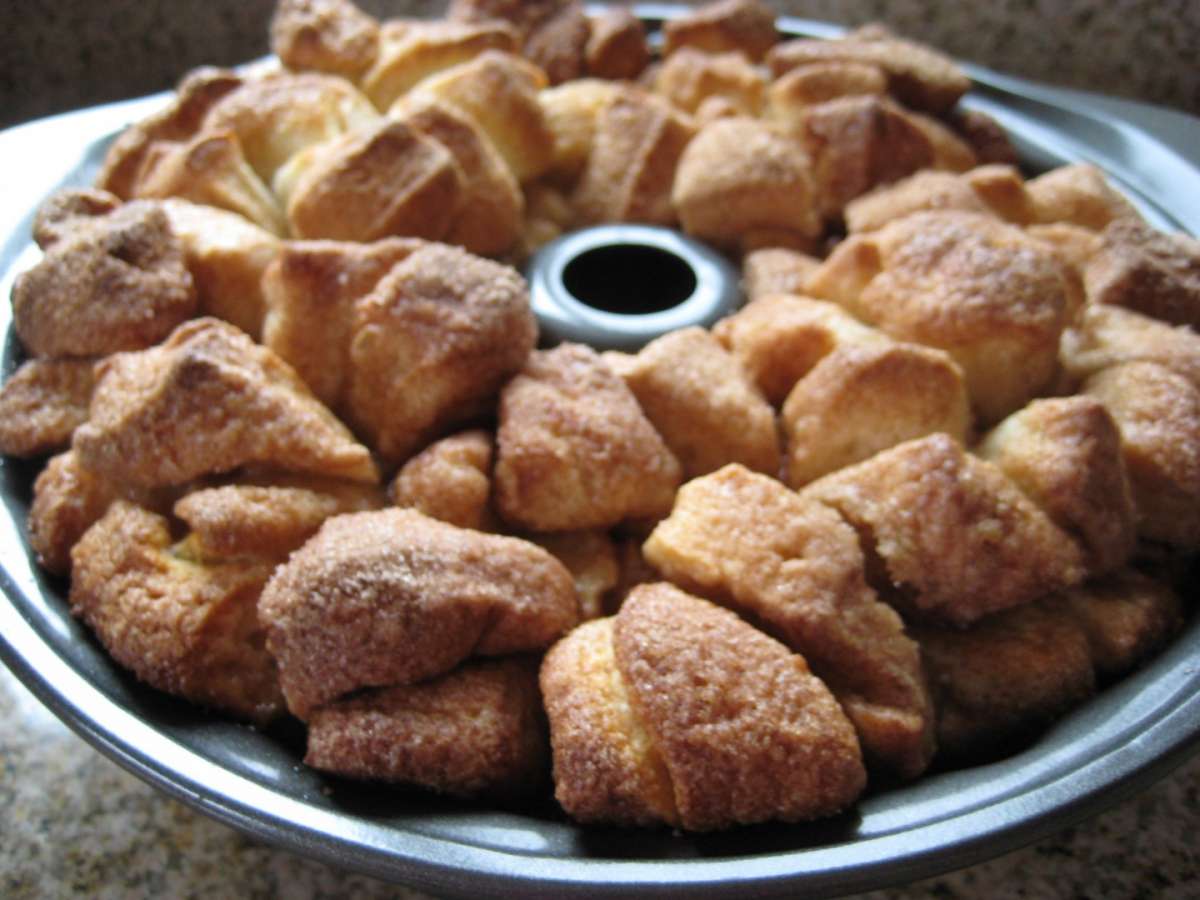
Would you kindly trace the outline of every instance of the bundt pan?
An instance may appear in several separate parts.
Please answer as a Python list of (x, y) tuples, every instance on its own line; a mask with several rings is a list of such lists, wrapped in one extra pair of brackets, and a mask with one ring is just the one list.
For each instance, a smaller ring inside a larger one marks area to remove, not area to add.
[[(1140, 789), (1184, 760), (1200, 743), (1200, 622), (1195, 622), (1156, 660), (1065, 718), (1022, 753), (989, 765), (929, 775), (914, 785), (877, 789), (846, 815), (812, 825), (756, 827), (703, 836), (575, 826), (548, 799), (535, 808), (507, 809), (334, 781), (300, 765), (304, 735), (285, 726), (264, 732), (226, 721), (145, 687), (115, 665), (67, 609), (65, 582), (46, 575), (31, 558), (25, 524), (36, 466), (0, 460), (0, 588), (0, 656), (40, 699), (89, 742), (130, 771), (196, 809), (265, 841), (338, 866), (445, 895), (520, 893), (524, 896), (674, 895), (796, 894), (830, 896), (909, 881), (978, 862), (1060, 830)], [(1101, 165), (1156, 226), (1200, 234), (1200, 157), (1192, 140), (1199, 123), (1175, 112), (1043, 87), (970, 67), (976, 86), (965, 102), (996, 117), (1012, 134), (1028, 173), (1083, 159)], [(2, 294), (35, 251), (29, 237), (32, 215), (41, 198), (58, 186), (88, 184), (116, 131), (164, 101), (156, 96), (44, 120), (0, 134), (0, 161), (22, 175), (0, 211)], [(20, 351), (10, 328), (9, 304), (0, 302), (4, 377), (16, 367)], [(785, 17), (779, 24), (784, 34), (825, 36), (837, 32), (833, 27)], [(642, 4), (634, 9), (652, 26), (682, 9)]]

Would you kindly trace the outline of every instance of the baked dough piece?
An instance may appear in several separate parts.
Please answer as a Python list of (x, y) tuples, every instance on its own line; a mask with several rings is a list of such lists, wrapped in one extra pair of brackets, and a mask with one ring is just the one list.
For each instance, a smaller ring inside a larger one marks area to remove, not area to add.
[(89, 403), (94, 384), (93, 359), (76, 359), (34, 359), (23, 363), (0, 388), (0, 453), (11, 456), (31, 457), (59, 451), (68, 447), (75, 428), (87, 420)]
[(182, 248), (162, 210), (150, 204), (127, 204), (109, 214), (77, 224), (48, 248), (40, 262), (18, 276), (12, 289), (13, 327), (25, 348), (32, 356), (59, 357), (91, 357), (152, 346), (195, 313), (197, 304), (194, 282), (185, 265)]
[(1090, 581), (1065, 593), (1063, 600), (1086, 634), (1097, 675), (1108, 680), (1126, 674), (1156, 652), (1183, 627), (1184, 608), (1179, 595), (1169, 584), (1150, 577), (1132, 568), (1125, 568), (1102, 579)]
[(269, 630), (267, 645), (279, 664), (280, 676), (289, 709), (303, 720), (318, 707), (363, 688), (413, 684), (446, 673), (468, 657), (503, 655), (546, 648), (578, 621), (578, 605), (571, 576), (549, 553), (527, 542), (458, 528), (409, 510), (391, 509), (333, 517), (275, 573), (260, 598), (259, 613)]
[(1082, 390), (1100, 400), (1107, 408), (1121, 432), (1122, 446), (1138, 515), (1138, 535), (1189, 550), (1200, 546), (1200, 391), (1184, 377), (1154, 362), (1133, 362), (1106, 369), (1087, 379)]
[(983, 619), (966, 631), (920, 628), (914, 630), (933, 685), (938, 707), (937, 739), (940, 753), (951, 760), (982, 756), (992, 758), (1012, 749), (1088, 698), (1094, 692), (1094, 677), (1088, 638), (1068, 606), (1059, 597), (1001, 612)]
[(685, 112), (695, 114), (704, 102), (716, 98), (724, 99), (738, 115), (756, 117), (762, 110), (767, 83), (765, 76), (739, 52), (715, 54), (685, 47), (667, 57), (658, 72), (655, 81), (655, 90)]
[(1194, 330), (1200, 328), (1200, 241), (1183, 233), (1171, 234), (1161, 232), (1138, 219), (1126, 217), (1114, 221), (1103, 230), (1101, 245), (1090, 259), (1085, 271), (1085, 286), (1089, 303), (1118, 305), (1175, 325), (1188, 325)]
[(1128, 217), (1139, 218), (1137, 211), (1127, 199), (1109, 185), (1102, 171), (1094, 165), (1082, 163), (1058, 168), (1032, 179), (1027, 186), (1034, 210), (1034, 221), (1041, 223), (1066, 223), (1100, 231), (1115, 220)]
[(1183, 326), (1175, 327), (1124, 308), (1102, 305), (1087, 305), (1079, 317), (1063, 335), (1060, 350), (1061, 363), (1075, 388), (1090, 376), (1110, 367), (1132, 362), (1149, 362), (1159, 364), (1179, 374), (1200, 390), (1200, 337), (1191, 329)]
[(547, 73), (551, 84), (558, 84), (581, 76), (584, 72), (584, 53), (590, 34), (590, 26), (582, 4), (577, 0), (451, 0), (447, 14), (450, 20), (473, 23), (492, 21), (506, 22), (516, 30), (523, 54)]
[(823, 358), (837, 347), (846, 344), (888, 344), (890, 340), (880, 332), (862, 324), (835, 304), (793, 295), (769, 294), (719, 322), (712, 333), (733, 353), (751, 379), (773, 405), (780, 406), (796, 384)]
[(880, 602), (864, 576), (866, 564), (857, 534), (830, 508), (807, 501), (774, 480), (732, 464), (715, 473), (689, 482), (680, 490), (672, 515), (658, 525), (643, 547), (646, 559), (669, 580), (693, 593), (714, 600), (749, 618), (803, 657), (834, 694), (856, 728), (867, 760), (908, 779), (920, 774), (933, 756), (933, 709), (916, 645), (906, 637), (901, 619), (891, 608)]
[(853, 730), (823, 684), (810, 674), (803, 659), (724, 610), (662, 583), (636, 588), (614, 618), (584, 624), (552, 649), (542, 665), (541, 686), (550, 722), (557, 799), (571, 817), (581, 822), (635, 825), (666, 824), (699, 832), (768, 820), (801, 821), (835, 814), (855, 800), (866, 780)]
[(836, 508), (861, 534), (884, 568), (879, 574), (887, 599), (915, 618), (964, 627), (990, 613), (1027, 603), (1046, 593), (1078, 584), (1085, 575), (1081, 549), (994, 465), (967, 454), (959, 444), (944, 434), (937, 434), (885, 450), (870, 459), (827, 476), (809, 486), (800, 494)]
[(912, 439), (941, 431), (964, 443), (971, 425), (969, 401), (961, 370), (945, 352), (901, 342), (840, 346), (824, 357), (792, 388), (781, 410), (781, 424), (786, 440), (786, 478), (795, 489), (838, 469), (865, 460), (880, 451)]
[(271, 49), (285, 66), (293, 70), (314, 70), (353, 79), (374, 62), (379, 49), (379, 22), (362, 11), (350, 0), (278, 0), (270, 25)]
[(870, 95), (879, 96), (887, 93), (887, 77), (880, 67), (864, 63), (834, 61), (826, 63), (816, 63), (796, 68), (776, 79), (768, 89), (767, 115), (782, 122), (796, 122), (808, 108), (832, 100), (844, 97)]
[(457, 434), (432, 443), (403, 466), (389, 488), (389, 497), (396, 506), (415, 509), (427, 516), (461, 527), (484, 531), (496, 531), (497, 523), (491, 505), (491, 480), (495, 441), (492, 434), (479, 428)]
[(595, 619), (609, 612), (609, 597), (618, 584), (620, 575), (618, 558), (613, 541), (606, 532), (597, 530), (532, 534), (528, 539), (547, 550), (566, 567), (573, 577), (580, 607), (580, 621)]
[(537, 665), (528, 658), (468, 662), (449, 673), (423, 683), (376, 689), (324, 705), (313, 712), (308, 723), (306, 765), (343, 776), (416, 785), (450, 795), (512, 798), (527, 796), (547, 784), (549, 748), (537, 684)]
[(1022, 410), (1007, 418), (984, 438), (975, 452), (999, 466), (1052, 520), (1076, 539), (1085, 550), (1088, 572), (1095, 577), (1121, 568), (1132, 554), (1136, 540), (1134, 502), (1122, 455), (1120, 432), (1101, 402), (1088, 396), (1035, 400)]
[(892, 221), (916, 212), (936, 210), (956, 210), (968, 212), (990, 213), (1015, 224), (1026, 225), (1031, 219), (1030, 201), (1022, 178), (1015, 168), (1003, 165), (987, 165), (962, 173), (931, 170), (919, 172), (888, 186), (881, 187), (850, 202), (845, 209), (846, 225), (851, 232), (875, 231)]
[(92, 188), (65, 188), (54, 193), (41, 204), (35, 214), (32, 232), (34, 240), (43, 251), (67, 236), (79, 225), (85, 225), (116, 210), (122, 203), (121, 199), (108, 191)]
[(83, 466), (123, 484), (147, 488), (181, 484), (202, 475), (226, 472), (255, 461), (286, 470), (373, 483), (379, 478), (368, 451), (310, 393), (288, 365), (230, 325), (214, 319), (198, 319), (179, 327), (161, 346), (137, 353), (116, 354), (100, 364), (88, 422), (76, 429), (73, 445)]
[(784, 294), (797, 295), (802, 294), (807, 279), (820, 264), (820, 259), (798, 251), (781, 247), (770, 247), (752, 251), (744, 256), (742, 263), (742, 289), (750, 303), (772, 294)]
[(572, 200), (581, 221), (590, 224), (614, 221), (632, 221), (671, 226), (676, 220), (671, 194), (680, 158), (696, 132), (692, 122), (663, 99), (634, 89), (628, 89), (608, 103), (598, 117), (591, 151)]
[(1016, 167), (1020, 161), (1016, 149), (1003, 126), (991, 116), (978, 110), (957, 106), (941, 117), (971, 148), (981, 164), (997, 164)]
[(554, 136), (546, 123), (537, 93), (547, 85), (545, 74), (530, 62), (512, 54), (489, 49), (471, 60), (434, 75), (420, 83), (419, 90), (456, 107), (486, 134), (518, 180), (523, 183), (534, 179), (546, 172), (553, 162)]
[(635, 80), (650, 63), (651, 56), (644, 25), (631, 9), (615, 6), (591, 18), (591, 31), (585, 50), (585, 61), (588, 74), (596, 78), (618, 80)]
[(516, 32), (505, 24), (496, 21), (472, 23), (459, 22), (398, 20), (384, 23), (381, 30), (381, 47), (375, 63), (361, 78), (361, 88), (379, 110), (385, 110), (424, 79), (436, 73), (470, 61), (485, 50), (516, 52), (518, 45)]
[(557, 182), (569, 185), (577, 180), (591, 153), (598, 119), (605, 107), (625, 89), (617, 84), (596, 77), (576, 80), (541, 91), (538, 96), (547, 125), (554, 136), (554, 162), (546, 174)]
[(349, 381), (350, 351), (355, 303), (369, 292), (398, 263), (426, 244), (416, 238), (388, 238), (368, 244), (328, 241), (289, 241), (263, 275), (262, 288), (267, 308), (263, 329), (263, 343), (290, 365), (324, 404), (339, 412), (344, 409), (344, 394)]
[(496, 503), (501, 514), (508, 522), (537, 531), (565, 531), (610, 527), (628, 519), (659, 517), (668, 513), (680, 480), (680, 465), (641, 410), (634, 395), (592, 349), (576, 344), (563, 344), (553, 350), (533, 352), (523, 370), (505, 386), (500, 399), (497, 461), (495, 471)]
[(660, 337), (641, 350), (620, 374), (650, 421), (681, 464), (684, 480), (704, 475), (734, 461), (754, 470), (775, 475), (781, 461), (774, 411), (750, 381), (734, 357), (708, 332), (695, 326)]
[(151, 686), (256, 722), (266, 722), (283, 711), (275, 664), (263, 645), (263, 631), (256, 614), (256, 600), (272, 569), (272, 562), (201, 563), (181, 555), (173, 545), (167, 519), (126, 501), (116, 501), (72, 550), (71, 609), (92, 628), (113, 658)]
[(936, 114), (947, 113), (970, 87), (969, 78), (951, 59), (927, 47), (898, 38), (876, 25), (854, 31), (837, 40), (799, 39), (782, 43), (772, 49), (767, 60), (776, 78), (802, 66), (833, 62), (866, 64), (881, 68), (887, 76), (890, 92), (906, 106)]
[(274, 187), (286, 204), (287, 218), (294, 237), (368, 242), (395, 235), (436, 240), (446, 236), (459, 215), (464, 196), (463, 178), (453, 155), (443, 144), (400, 120), (383, 120), (297, 155), (281, 170)]
[(806, 153), (795, 141), (763, 122), (742, 118), (716, 120), (702, 128), (683, 153), (675, 177), (672, 200), (685, 232), (709, 242), (735, 248), (745, 233), (763, 230), (782, 233), (795, 232), (804, 240), (818, 236), (822, 229), (817, 191)]
[(1027, 227), (1026, 234), (1044, 243), (1063, 260), (1081, 272), (1085, 271), (1088, 264), (1103, 245), (1103, 239), (1099, 234), (1083, 227), (1066, 223), (1032, 225)]
[(962, 367), (977, 415), (985, 424), (994, 423), (1046, 389), (1056, 374), (1059, 338), (1079, 299), (1076, 274), (1041, 244), (1017, 228), (983, 215), (951, 211), (918, 213), (892, 223), (877, 232), (844, 240), (807, 283), (812, 294), (841, 303), (849, 312), (899, 339), (946, 349)]
[(719, 0), (701, 6), (687, 14), (669, 19), (663, 25), (665, 43), (664, 54), (669, 57), (682, 48), (694, 48), (708, 53), (741, 52), (751, 61), (760, 62), (778, 40), (774, 12), (764, 3), (754, 0)]
[(536, 342), (537, 326), (530, 308), (527, 285), (514, 269), (445, 245), (427, 245), (394, 267), (355, 307), (346, 402), (348, 417), (387, 461), (402, 461), (441, 433), (479, 413), (512, 375), (521, 370)]

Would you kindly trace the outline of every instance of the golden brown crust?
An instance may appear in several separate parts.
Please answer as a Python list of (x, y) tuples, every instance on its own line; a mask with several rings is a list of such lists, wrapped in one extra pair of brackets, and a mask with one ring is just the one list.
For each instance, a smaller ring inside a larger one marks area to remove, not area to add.
[(1188, 549), (1200, 548), (1200, 391), (1185, 378), (1154, 362), (1134, 362), (1106, 369), (1086, 380), (1082, 391), (1102, 401), (1121, 431), (1121, 442), (1138, 515), (1138, 533), (1143, 537)]
[(961, 370), (945, 352), (913, 344), (898, 342), (836, 347), (793, 387), (781, 409), (781, 426), (787, 439), (786, 466), (788, 484), (797, 488), (838, 469), (865, 460), (883, 449), (939, 431), (965, 443), (971, 424), (969, 399)]
[(626, 519), (664, 515), (669, 509), (680, 479), (680, 465), (642, 412), (633, 394), (590, 347), (565, 343), (552, 350), (532, 353), (523, 371), (511, 380), (501, 394), (495, 483), (498, 509), (507, 521), (537, 531), (562, 531), (609, 527)]
[(74, 429), (87, 420), (89, 403), (94, 384), (93, 370), (94, 360), (85, 358), (51, 360), (37, 359), (24, 362), (0, 388), (0, 454), (23, 457), (38, 456), (68, 448)]
[(1100, 235), (1088, 229), (1067, 223), (1057, 223), (1044, 225), (1029, 225), (1025, 231), (1029, 236), (1043, 242), (1064, 261), (1083, 273), (1091, 259), (1100, 249), (1103, 243)]
[(867, 759), (905, 778), (916, 777), (933, 757), (933, 710), (917, 648), (906, 636), (899, 616), (879, 600), (864, 578), (865, 562), (856, 533), (835, 512), (819, 504), (807, 502), (775, 480), (730, 465), (716, 473), (687, 483), (680, 491), (672, 515), (658, 525), (643, 547), (647, 560), (667, 578), (687, 590), (725, 605), (748, 617), (802, 656), (838, 699), (856, 728)]
[(271, 49), (290, 70), (314, 70), (354, 78), (374, 62), (379, 46), (379, 22), (360, 10), (351, 0), (278, 0), (270, 25)]
[(663, 27), (665, 41), (664, 54), (668, 57), (682, 48), (692, 48), (711, 53), (738, 51), (753, 61), (760, 62), (779, 39), (775, 24), (775, 13), (761, 0), (717, 0), (703, 5), (684, 15), (667, 20)]
[(315, 709), (308, 723), (308, 742), (305, 763), (318, 769), (350, 777), (413, 784), (451, 795), (517, 797), (531, 794), (547, 782), (548, 747), (537, 682), (537, 665), (530, 659), (469, 662), (438, 678), (416, 685), (385, 687)]
[(1066, 373), (1075, 387), (1090, 376), (1110, 367), (1132, 362), (1153, 362), (1172, 370), (1200, 389), (1200, 337), (1191, 329), (1183, 326), (1175, 327), (1124, 308), (1104, 305), (1088, 305), (1063, 336), (1060, 347), (1060, 357)]
[(256, 600), (271, 571), (271, 564), (259, 562), (199, 564), (175, 553), (166, 519), (125, 501), (116, 501), (72, 550), (71, 609), (93, 629), (112, 657), (151, 686), (253, 721), (265, 722), (282, 712), (282, 700), (274, 660), (267, 654), (256, 612)]
[[(554, 161), (547, 174), (562, 184), (571, 185), (577, 180), (591, 152), (595, 134), (597, 121), (603, 110), (623, 89), (619, 84), (595, 78), (588, 78), (573, 81), (541, 91), (538, 96), (547, 126), (554, 136)], [(529, 189), (539, 188), (535, 182)]]
[(776, 78), (800, 67), (818, 63), (851, 62), (876, 66), (887, 74), (890, 92), (907, 106), (936, 113), (948, 112), (970, 87), (970, 80), (949, 58), (929, 48), (900, 39), (875, 29), (872, 35), (865, 29), (836, 40), (820, 40), (802, 39), (781, 43), (772, 50), (767, 60)]
[(1120, 432), (1101, 402), (1089, 397), (1078, 397), (1038, 400), (1006, 419), (983, 439), (976, 452), (1000, 467), (1053, 521), (1079, 541), (1085, 551), (1089, 575), (1100, 575), (1122, 567), (1132, 554), (1136, 540), (1134, 501), (1122, 456)]
[(1128, 217), (1138, 218), (1138, 213), (1126, 198), (1110, 186), (1101, 170), (1092, 164), (1081, 163), (1061, 167), (1030, 180), (1027, 187), (1033, 205), (1034, 221), (1042, 224), (1055, 223), (1068, 223), (1099, 231), (1115, 220)]
[(768, 93), (768, 113), (772, 119), (785, 123), (797, 123), (808, 108), (827, 101), (849, 96), (880, 95), (887, 93), (887, 77), (879, 66), (853, 62), (832, 61), (827, 63), (816, 63), (796, 68), (772, 81)]
[(573, 203), (582, 222), (632, 221), (669, 225), (677, 220), (671, 200), (671, 193), (680, 159), (695, 133), (694, 125), (666, 101), (634, 89), (622, 92), (606, 105), (597, 118), (592, 146), (573, 198)]
[(503, 22), (514, 28), (525, 56), (544, 70), (552, 84), (558, 84), (583, 75), (584, 49), (590, 33), (590, 27), (582, 5), (578, 0), (452, 0), (446, 15), (451, 21), (472, 23)]
[(643, 23), (629, 8), (615, 6), (592, 18), (590, 35), (585, 48), (585, 61), (588, 74), (596, 78), (616, 80), (635, 80), (651, 61), (651, 55)]
[(694, 327), (670, 333), (646, 345), (621, 375), (650, 421), (681, 464), (685, 481), (713, 471), (735, 461), (753, 470), (774, 474), (780, 464), (780, 449), (773, 409), (749, 380), (738, 363), (707, 331)]
[(960, 759), (974, 755), (994, 756), (1037, 732), (1094, 693), (1094, 677), (1087, 637), (1067, 607), (1058, 599), (1025, 605), (987, 617), (965, 631), (918, 628), (915, 632), (933, 684), (939, 708), (937, 737), (940, 752), (950, 759)]
[(577, 531), (535, 534), (528, 539), (547, 550), (566, 567), (573, 577), (580, 606), (580, 618), (584, 621), (595, 619), (607, 613), (605, 607), (606, 599), (617, 586), (619, 578), (619, 565), (613, 541), (605, 531)]
[(805, 253), (782, 247), (766, 247), (746, 254), (742, 262), (742, 288), (750, 304), (771, 294), (801, 295), (807, 279), (820, 264), (820, 260)]
[(721, 119), (704, 127), (689, 144), (681, 157), (674, 181), (672, 201), (685, 231), (711, 243), (727, 246), (737, 246), (744, 232), (760, 229), (797, 232), (804, 237), (814, 237), (822, 232), (817, 193), (807, 156), (798, 144), (766, 123), (744, 118)]
[(458, 216), (464, 196), (463, 177), (452, 153), (440, 142), (425, 135), (407, 123), (392, 119), (385, 119), (315, 148), (313, 152), (295, 157), (285, 173), (290, 185), (286, 190), (287, 218), (295, 237), (368, 242), (395, 235), (437, 240), (445, 236)]
[(670, 55), (659, 70), (655, 82), (655, 90), (686, 113), (696, 114), (705, 101), (720, 98), (730, 104), (735, 113), (748, 117), (756, 117), (762, 110), (767, 83), (765, 76), (740, 53), (736, 52), (714, 54), (686, 47)]
[(60, 357), (64, 356), (91, 357), (151, 346), (166, 337), (174, 328), (195, 313), (197, 301), (193, 279), (185, 266), (182, 248), (163, 212), (151, 204), (128, 204), (109, 214), (80, 224), (51, 246), (37, 265), (18, 276), (12, 290), (13, 326), (26, 349), (34, 356)]
[(801, 494), (835, 507), (860, 533), (886, 569), (888, 599), (916, 617), (963, 627), (990, 613), (1029, 602), (1042, 594), (1079, 583), (1084, 575), (1081, 549), (992, 464), (969, 455), (952, 439), (940, 433), (886, 450), (866, 461), (827, 476), (807, 487)]
[(506, 380), (521, 369), (535, 344), (537, 330), (525, 281), (511, 268), (442, 244), (422, 247), (400, 263), (355, 305), (353, 337), (350, 346), (351, 375), (346, 400), (349, 417), (386, 460), (402, 461), (434, 437), (475, 414), (494, 397)]
[(1103, 232), (1101, 245), (1089, 261), (1085, 273), (1085, 285), (1089, 302), (1121, 306), (1174, 325), (1187, 325), (1194, 329), (1200, 328), (1200, 241), (1183, 233), (1171, 234), (1161, 232), (1136, 218), (1114, 220)]
[(845, 209), (846, 225), (851, 232), (877, 231), (890, 222), (916, 212), (938, 210), (955, 210), (967, 212), (991, 213), (1016, 224), (1026, 224), (1030, 218), (1028, 198), (1019, 172), (1010, 166), (990, 165), (975, 168), (963, 173), (940, 171), (922, 171), (887, 186), (883, 186), (850, 202)]
[(341, 412), (350, 366), (349, 350), (352, 333), (354, 303), (369, 292), (396, 265), (425, 244), (416, 238), (388, 238), (368, 244), (326, 241), (289, 241), (263, 275), (262, 288), (267, 307), (263, 330), (263, 343), (292, 366), (321, 402)]
[(268, 646), (279, 663), (281, 681), (290, 710), (303, 719), (315, 708), (359, 689), (415, 683), (447, 672), (472, 655), (495, 656), (545, 648), (578, 621), (578, 605), (571, 576), (549, 553), (527, 542), (458, 528), (409, 510), (391, 509), (339, 516), (327, 521), (317, 534), (276, 571), (261, 598), (258, 611), (269, 629)]
[(94, 188), (67, 188), (58, 191), (46, 199), (36, 211), (32, 231), (34, 241), (44, 250), (69, 234), (80, 224), (86, 224), (95, 218), (106, 215), (119, 207), (122, 201), (112, 193)]
[(495, 438), (487, 431), (477, 429), (460, 433), (432, 443), (402, 466), (389, 488), (389, 498), (397, 506), (415, 509), (430, 517), (461, 527), (484, 531), (496, 531), (497, 523), (491, 504), (491, 477)]
[(180, 484), (204, 474), (225, 472), (254, 461), (289, 470), (373, 483), (379, 478), (368, 451), (310, 393), (288, 365), (231, 326), (216, 319), (197, 319), (178, 328), (164, 344), (146, 351), (114, 355), (100, 364), (88, 422), (76, 429), (73, 445), (83, 465), (119, 482), (144, 487)]

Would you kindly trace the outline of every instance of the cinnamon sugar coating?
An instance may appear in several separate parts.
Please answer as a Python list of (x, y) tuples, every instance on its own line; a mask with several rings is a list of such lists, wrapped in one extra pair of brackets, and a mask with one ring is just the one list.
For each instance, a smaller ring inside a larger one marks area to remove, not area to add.
[(971, 425), (969, 399), (961, 370), (945, 352), (901, 341), (837, 347), (821, 359), (791, 390), (781, 410), (781, 425), (786, 437), (786, 480), (796, 489), (824, 475), (866, 459), (880, 451), (912, 439), (941, 431), (964, 443)]
[(767, 83), (763, 73), (738, 52), (714, 54), (686, 47), (672, 54), (663, 62), (655, 80), (655, 90), (685, 112), (696, 114), (706, 100), (720, 98), (728, 102), (736, 113), (748, 117), (757, 116), (762, 110)]
[(1066, 223), (1100, 231), (1117, 219), (1139, 218), (1137, 211), (1125, 197), (1109, 185), (1102, 171), (1092, 164), (1081, 163), (1057, 168), (1031, 180), (1027, 185), (1034, 212), (1034, 220), (1039, 223)]
[(94, 385), (93, 369), (94, 359), (34, 359), (23, 363), (0, 388), (0, 454), (22, 457), (38, 456), (62, 450), (69, 446), (73, 431), (87, 419), (89, 402)]
[(565, 343), (552, 350), (532, 353), (523, 371), (510, 381), (501, 394), (495, 486), (498, 509), (507, 521), (537, 531), (564, 531), (613, 526), (626, 519), (661, 516), (669, 510), (680, 479), (680, 465), (647, 419), (629, 389), (589, 347)]
[(277, 660), (289, 709), (303, 720), (316, 708), (362, 688), (412, 684), (446, 673), (470, 656), (495, 656), (545, 648), (579, 620), (578, 604), (571, 576), (549, 553), (525, 541), (479, 533), (442, 523), (411, 510), (390, 509), (334, 517), (275, 573), (262, 595), (258, 612), (269, 628), (268, 647)]
[(133, 504), (117, 500), (72, 550), (71, 609), (92, 628), (113, 658), (151, 686), (252, 721), (265, 722), (284, 710), (274, 661), (267, 652), (256, 612), (256, 600), (271, 571), (271, 564), (262, 562), (198, 563), (175, 552), (166, 519)]
[(491, 478), (495, 439), (488, 431), (473, 429), (436, 441), (408, 461), (399, 471), (388, 492), (390, 500), (397, 506), (415, 509), (429, 517), (461, 527), (484, 531), (495, 531), (497, 523), (491, 506)]
[(1159, 364), (1183, 377), (1200, 390), (1200, 337), (1192, 329), (1182, 326), (1174, 327), (1136, 312), (1119, 307), (1103, 305), (1087, 305), (1063, 336), (1060, 347), (1060, 360), (1074, 388), (1090, 376), (1110, 367), (1133, 362), (1146, 362)]
[(31, 355), (53, 357), (94, 357), (124, 350), (136, 350), (157, 343), (195, 312), (197, 300), (193, 279), (185, 267), (182, 249), (162, 210), (147, 204), (128, 204), (105, 216), (79, 224), (48, 248), (43, 259), (16, 279), (12, 293), (14, 331)]
[(933, 709), (916, 645), (906, 636), (901, 618), (878, 598), (865, 579), (865, 562), (856, 532), (828, 507), (805, 500), (775, 480), (733, 465), (681, 487), (672, 515), (658, 525), (644, 546), (645, 558), (669, 580), (695, 594), (711, 599), (751, 619), (804, 658), (837, 698), (856, 729), (867, 760), (907, 779), (917, 776), (933, 757)]
[(585, 61), (588, 74), (596, 78), (619, 80), (635, 80), (650, 62), (651, 56), (644, 25), (631, 9), (614, 5), (591, 19), (590, 34), (585, 49)]
[(582, 4), (576, 0), (452, 0), (447, 11), (450, 21), (476, 23), (494, 21), (506, 22), (515, 29), (525, 56), (545, 71), (552, 85), (582, 76), (584, 69), (584, 51), (591, 32)]
[(1085, 285), (1089, 302), (1121, 306), (1174, 325), (1188, 325), (1194, 330), (1200, 327), (1200, 240), (1182, 233), (1172, 234), (1161, 232), (1136, 218), (1116, 219), (1103, 230), (1100, 247), (1090, 259), (1085, 272)]
[(1129, 481), (1122, 456), (1121, 437), (1115, 422), (1098, 400), (1084, 396), (1037, 400), (1006, 419), (983, 439), (976, 452), (1000, 467), (1054, 521), (1083, 545), (1089, 575), (1101, 575), (1124, 566), (1134, 549), (1136, 515)]
[(385, 687), (329, 703), (314, 711), (308, 723), (307, 765), (344, 776), (417, 785), (441, 793), (464, 796), (517, 797), (529, 795), (546, 784), (549, 756), (535, 662), (526, 658), (468, 662), (447, 674), (419, 684)]
[(799, 67), (777, 78), (771, 83), (768, 93), (768, 113), (770, 117), (785, 122), (796, 122), (806, 109), (824, 102), (850, 96), (881, 95), (887, 93), (887, 78), (882, 69), (874, 65), (852, 62), (833, 61), (826, 63), (816, 63)]
[(692, 48), (711, 53), (739, 51), (752, 61), (760, 62), (778, 40), (774, 13), (769, 6), (759, 0), (717, 0), (700, 6), (684, 15), (668, 19), (664, 24), (664, 55), (668, 57), (683, 48)]
[(535, 345), (537, 331), (524, 278), (511, 268), (442, 244), (422, 247), (392, 269), (367, 296), (356, 303), (350, 353), (351, 374), (346, 397), (349, 417), (386, 460), (402, 461), (439, 434), (486, 408), (508, 378), (520, 370)]
[(271, 49), (288, 68), (294, 70), (314, 70), (351, 78), (358, 75), (374, 62), (379, 46), (379, 23), (349, 0), (278, 0), (270, 25)]
[(850, 202), (845, 209), (846, 225), (851, 232), (875, 231), (893, 221), (916, 212), (939, 210), (956, 210), (965, 212), (990, 213), (1016, 224), (1027, 224), (1031, 217), (1029, 198), (1019, 172), (1011, 166), (981, 166), (964, 173), (931, 170), (919, 172), (892, 184), (881, 187)]
[(862, 789), (866, 779), (854, 733), (837, 704), (800, 658), (730, 613), (663, 583), (636, 588), (615, 618), (586, 625), (556, 646), (543, 662), (541, 684), (550, 720), (557, 799), (579, 821), (647, 825), (661, 822), (698, 832), (769, 820), (800, 821), (832, 815), (846, 807)]
[(178, 328), (164, 344), (146, 351), (114, 355), (100, 364), (88, 422), (76, 429), (73, 445), (83, 465), (121, 483), (148, 488), (183, 483), (201, 475), (230, 471), (247, 463), (260, 462), (286, 470), (373, 483), (378, 476), (368, 451), (314, 398), (287, 364), (231, 326), (214, 319), (197, 319)]
[(44, 250), (71, 233), (75, 227), (112, 212), (121, 205), (121, 199), (108, 191), (92, 188), (65, 188), (54, 193), (41, 204), (35, 214), (32, 231), (34, 241)]
[(866, 461), (828, 475), (808, 486), (801, 494), (833, 507), (860, 532), (869, 551), (877, 555), (882, 567), (877, 579), (888, 600), (916, 618), (964, 627), (990, 613), (1029, 602), (1043, 594), (1079, 583), (1085, 575), (1081, 549), (994, 465), (967, 454), (959, 444), (944, 434), (937, 434), (888, 449)]

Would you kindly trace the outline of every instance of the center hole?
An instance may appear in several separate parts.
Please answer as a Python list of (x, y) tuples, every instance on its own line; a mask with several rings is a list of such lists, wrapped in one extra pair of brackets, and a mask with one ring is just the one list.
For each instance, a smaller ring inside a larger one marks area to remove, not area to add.
[(563, 283), (572, 296), (582, 303), (605, 312), (628, 315), (650, 314), (663, 311), (679, 305), (691, 297), (697, 286), (696, 276), (691, 266), (676, 254), (658, 247), (639, 244), (617, 244), (597, 247), (583, 252), (569, 262), (563, 270)]

